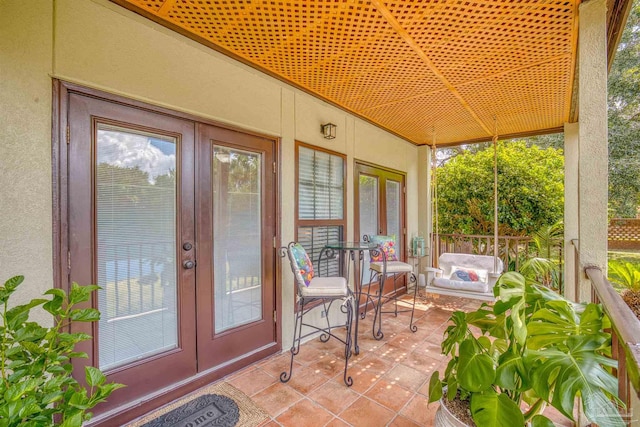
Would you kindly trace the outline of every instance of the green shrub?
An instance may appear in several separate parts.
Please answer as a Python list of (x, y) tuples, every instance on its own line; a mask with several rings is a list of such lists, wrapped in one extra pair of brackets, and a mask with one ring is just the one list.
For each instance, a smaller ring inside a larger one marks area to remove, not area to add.
[[(83, 286), (73, 283), (69, 294), (60, 289), (51, 289), (45, 292), (52, 299), (33, 299), (29, 303), (12, 307), (9, 303), (10, 297), (24, 280), (24, 276), (16, 276), (6, 281), (0, 289), (0, 370), (2, 377), (0, 384), (0, 427), (28, 426), (45, 426), (60, 425), (64, 427), (78, 427), (91, 417), (90, 409), (107, 398), (113, 391), (124, 386), (116, 383), (106, 383), (106, 377), (98, 368), (85, 367), (87, 389), (72, 377), (72, 358), (87, 357), (86, 353), (73, 351), (77, 343), (91, 339), (88, 334), (67, 332), (72, 322), (91, 322), (99, 320), (100, 314), (96, 309), (75, 309), (76, 304), (88, 301), (96, 286)], [(54, 325), (46, 328), (29, 320), (30, 309), (40, 306), (54, 317)]]

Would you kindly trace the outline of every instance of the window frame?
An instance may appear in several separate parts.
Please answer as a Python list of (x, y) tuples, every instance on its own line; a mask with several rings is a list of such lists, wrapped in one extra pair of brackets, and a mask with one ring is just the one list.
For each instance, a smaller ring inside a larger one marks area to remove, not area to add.
[[(318, 146), (296, 141), (295, 144), (295, 231), (295, 240), (299, 241), (299, 229), (302, 227), (315, 227), (338, 226), (342, 228), (342, 234), (340, 240), (345, 240), (347, 235), (347, 155)], [(343, 189), (342, 193), (343, 201), (343, 206), (342, 219), (300, 219), (300, 147), (320, 152), (339, 157), (343, 160)], [(317, 260), (311, 260), (315, 264)]]

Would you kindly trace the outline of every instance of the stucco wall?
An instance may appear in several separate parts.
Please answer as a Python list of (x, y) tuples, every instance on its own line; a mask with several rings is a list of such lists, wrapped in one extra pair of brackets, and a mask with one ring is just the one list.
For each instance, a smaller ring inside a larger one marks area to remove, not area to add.
[[(0, 1), (0, 283), (17, 274), (25, 275), (25, 282), (19, 290), (17, 297), (22, 301), (39, 296), (52, 285), (52, 238), (51, 215), (52, 210), (51, 171), (51, 92), (52, 37), (53, 7), (51, 2), (21, 1)], [(50, 322), (49, 317), (39, 312), (39, 321)]]
[[(51, 175), (50, 158), (51, 136), (51, 76), (57, 78), (223, 122), (239, 128), (281, 138), (282, 195), (294, 194), (294, 141), (298, 140), (332, 149), (347, 155), (348, 179), (348, 237), (353, 237), (353, 161), (359, 159), (407, 172), (407, 201), (408, 236), (418, 229), (418, 149), (413, 145), (320, 100), (188, 39), (107, 1), (41, 0), (30, 2), (6, 0), (2, 3), (1, 40), (2, 63), (9, 63), (9, 79), (2, 78), (3, 92), (11, 95), (1, 97), (2, 107), (12, 106), (16, 111), (5, 113), (9, 108), (2, 108), (2, 117), (12, 131), (2, 133), (2, 184), (15, 183), (15, 188), (3, 189), (0, 224), (4, 243), (0, 259), (3, 273), (29, 271), (38, 284), (38, 292), (51, 285)], [(285, 346), (292, 326), (293, 285), (287, 265), (283, 264), (283, 325)], [(282, 196), (282, 243), (294, 239), (294, 199)], [(338, 124), (337, 138), (331, 141), (323, 140), (318, 126), (328, 121)]]
[[(581, 269), (588, 265), (596, 265), (606, 273), (607, 263), (607, 223), (608, 181), (607, 65), (606, 46), (607, 42), (606, 13), (606, 0), (592, 0), (579, 5), (580, 21), (578, 51), (579, 85), (578, 108), (579, 112), (578, 141), (578, 178), (579, 260)], [(578, 301), (587, 301), (591, 299), (591, 283), (582, 273), (578, 278), (580, 285), (577, 297)]]

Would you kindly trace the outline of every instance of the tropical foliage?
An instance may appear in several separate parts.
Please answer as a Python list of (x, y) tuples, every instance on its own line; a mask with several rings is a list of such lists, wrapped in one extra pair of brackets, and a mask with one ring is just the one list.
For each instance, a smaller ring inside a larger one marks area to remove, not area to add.
[[(453, 313), (442, 344), (442, 352), (451, 357), (443, 377), (436, 371), (430, 379), (429, 401), (434, 402), (443, 397), (443, 386), (446, 386), (446, 398), (450, 400), (456, 397), (470, 402), (471, 415), (476, 425), (485, 427), (504, 426), (522, 426), (529, 422), (533, 427), (554, 425), (540, 413), (546, 405), (551, 405), (573, 421), (576, 398), (580, 399), (587, 419), (598, 425), (625, 426), (616, 407), (619, 402), (610, 400), (617, 394), (617, 380), (609, 371), (617, 362), (606, 356), (610, 351), (610, 335), (604, 332), (610, 325), (599, 304), (575, 304), (542, 286), (536, 285), (517, 272), (507, 272), (499, 280), (493, 291), (499, 299), (492, 307), (484, 305), (478, 310), (467, 313), (459, 311)], [(483, 335), (475, 336), (471, 330), (472, 325), (479, 328)], [(527, 404), (525, 412), (521, 410), (523, 402)]]
[[(0, 370), (2, 377), (0, 384), (0, 427), (43, 427), (57, 425), (64, 427), (78, 427), (91, 418), (90, 409), (107, 398), (114, 391), (124, 385), (113, 383), (107, 383), (105, 375), (95, 367), (85, 367), (85, 379), (88, 389), (81, 385), (71, 374), (72, 370), (71, 358), (88, 357), (85, 353), (75, 351), (76, 344), (91, 339), (88, 334), (66, 332), (72, 322), (93, 322), (100, 318), (98, 310), (75, 308), (76, 304), (88, 301), (97, 286), (80, 286), (74, 283), (68, 295), (62, 289), (51, 289), (44, 293), (52, 299), (33, 299), (27, 304), (11, 307), (10, 298), (24, 280), (23, 276), (16, 276), (6, 281), (0, 288)], [(55, 318), (53, 326), (45, 327), (29, 320), (30, 310), (39, 306)]]
[[(564, 162), (561, 150), (550, 148), (527, 147), (524, 142), (515, 142), (507, 144), (500, 142), (498, 146), (498, 219), (501, 235), (529, 235), (535, 231), (555, 223), (562, 219), (564, 199)], [(493, 230), (494, 199), (493, 194), (493, 175), (494, 155), (492, 146), (475, 153), (467, 152), (456, 156), (437, 170), (439, 226), (439, 233), (490, 234)]]
[(626, 289), (637, 292), (640, 291), (640, 265), (621, 260), (609, 260), (608, 265), (608, 280)]
[(640, 0), (635, 0), (632, 5), (624, 31), (609, 74), (608, 87), (609, 165), (609, 196), (610, 206), (615, 217), (636, 217), (639, 203), (640, 189), (640, 176), (638, 172), (640, 165)]

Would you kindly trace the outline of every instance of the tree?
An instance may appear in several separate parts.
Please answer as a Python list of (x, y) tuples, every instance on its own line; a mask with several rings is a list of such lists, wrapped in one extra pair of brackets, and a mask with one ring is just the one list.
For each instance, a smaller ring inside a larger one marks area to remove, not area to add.
[[(554, 148), (542, 149), (536, 146), (528, 147), (524, 141), (506, 143), (498, 142), (498, 180), (499, 232), (503, 235), (529, 235), (545, 226), (556, 223), (563, 218), (564, 194), (563, 172), (564, 162), (562, 151)], [(455, 157), (437, 170), (439, 227), (439, 233), (488, 234), (493, 233), (493, 148), (489, 147), (475, 153), (466, 152)]]
[(635, 0), (632, 6), (625, 29), (609, 74), (608, 85), (609, 167), (609, 197), (610, 207), (615, 217), (636, 217), (640, 193), (640, 174), (638, 170), (640, 155), (640, 0)]

